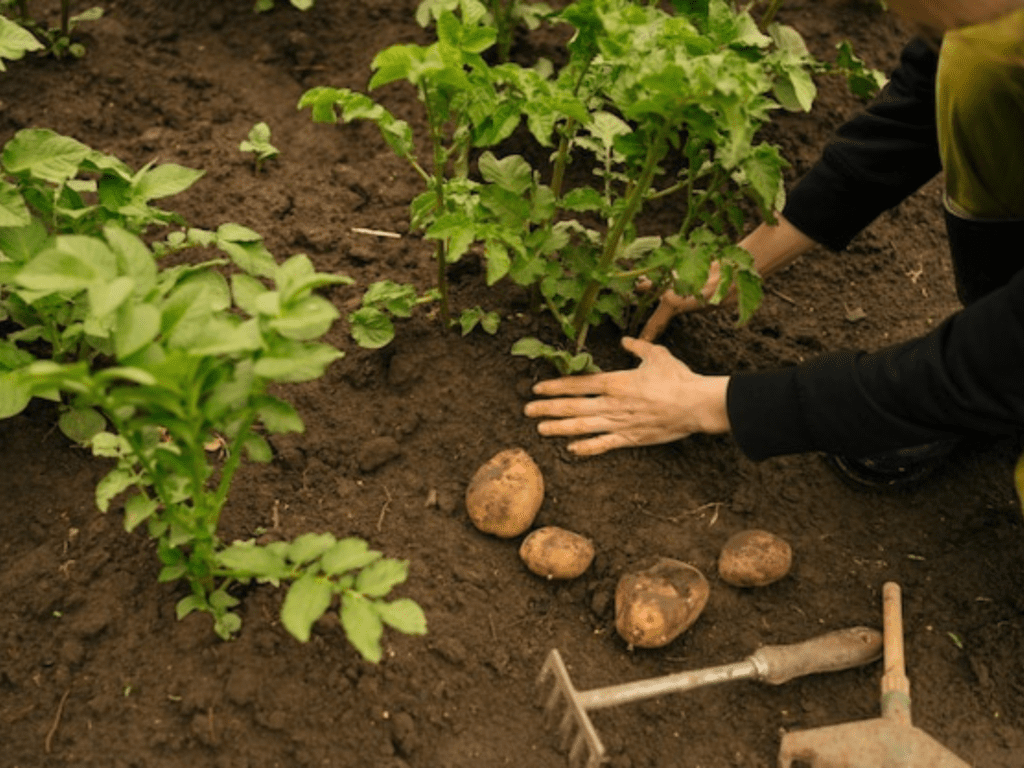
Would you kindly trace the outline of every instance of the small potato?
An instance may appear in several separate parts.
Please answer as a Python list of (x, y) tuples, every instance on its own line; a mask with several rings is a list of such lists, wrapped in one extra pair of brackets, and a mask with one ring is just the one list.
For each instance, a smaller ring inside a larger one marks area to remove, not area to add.
[(756, 587), (765, 586), (781, 579), (789, 572), (792, 562), (792, 549), (788, 543), (779, 537), (767, 531), (752, 529), (737, 533), (728, 539), (721, 551), (718, 562), (718, 569), (721, 579), (731, 585), (739, 587)]
[(654, 648), (665, 646), (693, 625), (707, 604), (711, 589), (704, 575), (695, 567), (673, 559), (661, 558), (651, 568), (622, 576), (618, 583), (615, 596), (616, 631), (631, 647)]
[(466, 492), (466, 504), (468, 513), (475, 526), (481, 531), (504, 538), (511, 538), (521, 534), (530, 528), (540, 508), (544, 494), (544, 484), (541, 472), (529, 455), (520, 448), (502, 450), (477, 470), (470, 482)]
[(533, 530), (523, 541), (519, 551), (520, 557), (532, 573), (551, 579), (573, 579), (583, 574), (593, 561), (595, 554), (593, 542), (581, 535), (553, 525)]

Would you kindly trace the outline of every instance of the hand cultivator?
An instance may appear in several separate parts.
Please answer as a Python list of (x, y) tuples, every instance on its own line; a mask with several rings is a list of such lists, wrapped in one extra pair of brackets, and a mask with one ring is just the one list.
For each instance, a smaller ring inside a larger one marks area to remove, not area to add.
[(736, 680), (753, 680), (778, 685), (804, 675), (848, 669), (874, 661), (881, 656), (882, 636), (875, 630), (857, 627), (832, 632), (798, 644), (764, 646), (743, 661), (586, 691), (578, 691), (572, 683), (558, 649), (551, 650), (536, 682), (547, 695), (542, 695), (548, 716), (554, 718), (559, 707), (565, 708), (559, 723), (563, 749), (567, 750), (571, 768), (596, 768), (604, 761), (605, 749), (590, 719), (588, 712), (674, 692), (680, 692)]
[(815, 768), (971, 768), (968, 764), (919, 729), (911, 726), (909, 681), (905, 673), (901, 600), (901, 591), (897, 584), (888, 581), (883, 588), (883, 614), (885, 671), (881, 684), (881, 717), (861, 722), (850, 723), (785, 734), (780, 747), (778, 768), (789, 768), (795, 760)]

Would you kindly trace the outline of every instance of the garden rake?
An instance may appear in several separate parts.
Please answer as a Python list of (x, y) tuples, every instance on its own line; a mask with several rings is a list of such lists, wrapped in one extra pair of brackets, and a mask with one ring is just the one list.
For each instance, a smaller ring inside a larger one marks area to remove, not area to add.
[(570, 768), (597, 768), (605, 760), (605, 749), (588, 713), (595, 710), (646, 699), (673, 692), (680, 692), (736, 680), (754, 680), (777, 685), (804, 675), (848, 669), (876, 660), (881, 656), (882, 634), (873, 629), (858, 627), (834, 631), (797, 644), (763, 646), (743, 661), (698, 670), (686, 671), (628, 683), (579, 692), (572, 683), (567, 669), (557, 648), (550, 651), (537, 679), (548, 718), (554, 719), (560, 706), (565, 709), (559, 724), (563, 750), (567, 751)]

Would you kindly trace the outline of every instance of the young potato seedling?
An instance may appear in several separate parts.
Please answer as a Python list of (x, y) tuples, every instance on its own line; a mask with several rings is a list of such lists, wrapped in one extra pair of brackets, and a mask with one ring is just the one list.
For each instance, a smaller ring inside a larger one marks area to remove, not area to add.
[(242, 141), (239, 146), (239, 151), (254, 154), (254, 171), (258, 175), (264, 162), (280, 155), (279, 150), (270, 143), (271, 131), (267, 123), (261, 122), (254, 125), (249, 131), (247, 139)]
[[(72, 41), (72, 32), (82, 22), (99, 20), (105, 11), (100, 7), (93, 7), (73, 16), (70, 11), (70, 0), (61, 0), (59, 26), (53, 27), (40, 23), (29, 16), (27, 0), (0, 0), (0, 58), (18, 59), (26, 51), (41, 50), (59, 59), (67, 54), (79, 59), (86, 53), (83, 44)], [(13, 7), (17, 15), (17, 23), (4, 17)], [(38, 44), (27, 47), (26, 33)], [(0, 63), (0, 72), (4, 68)]]

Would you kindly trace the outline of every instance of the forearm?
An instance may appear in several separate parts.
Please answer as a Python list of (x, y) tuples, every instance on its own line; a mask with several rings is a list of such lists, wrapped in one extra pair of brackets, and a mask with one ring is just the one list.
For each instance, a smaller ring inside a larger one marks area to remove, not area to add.
[(926, 336), (870, 354), (841, 351), (829, 353), (794, 368), (770, 372), (739, 374), (731, 378), (727, 397), (731, 431), (746, 454), (755, 460), (783, 454), (816, 451), (862, 456), (968, 434), (1003, 435), (1024, 432), (1024, 377), (1020, 374), (1024, 353), (1024, 270), (1005, 287), (994, 292), (954, 316)]
[(789, 264), (816, 244), (814, 240), (804, 234), (779, 213), (776, 225), (763, 223), (737, 244), (753, 256), (755, 267), (763, 278)]
[(693, 411), (695, 415), (696, 427), (693, 431), (707, 434), (724, 434), (730, 432), (731, 428), (727, 404), (727, 395), (730, 376), (701, 376), (692, 387), (688, 394), (693, 400), (694, 404)]
[(821, 158), (789, 193), (783, 213), (794, 226), (818, 242), (835, 251), (843, 250), (854, 236), (871, 223), (880, 213), (897, 205), (940, 171), (935, 109), (935, 77), (938, 56), (922, 40), (913, 40), (903, 51), (900, 64), (879, 96), (863, 111), (840, 127), (824, 149)]
[[(805, 235), (779, 213), (775, 224), (762, 223), (737, 244), (752, 255), (757, 273), (763, 278), (793, 262), (797, 258), (815, 245), (815, 241)], [(713, 262), (709, 274), (707, 282), (702, 290), (703, 299), (708, 302), (716, 292), (720, 281), (720, 270), (717, 262)], [(726, 300), (731, 301), (735, 299), (735, 287), (732, 287)], [(693, 301), (691, 298), (683, 301)]]

